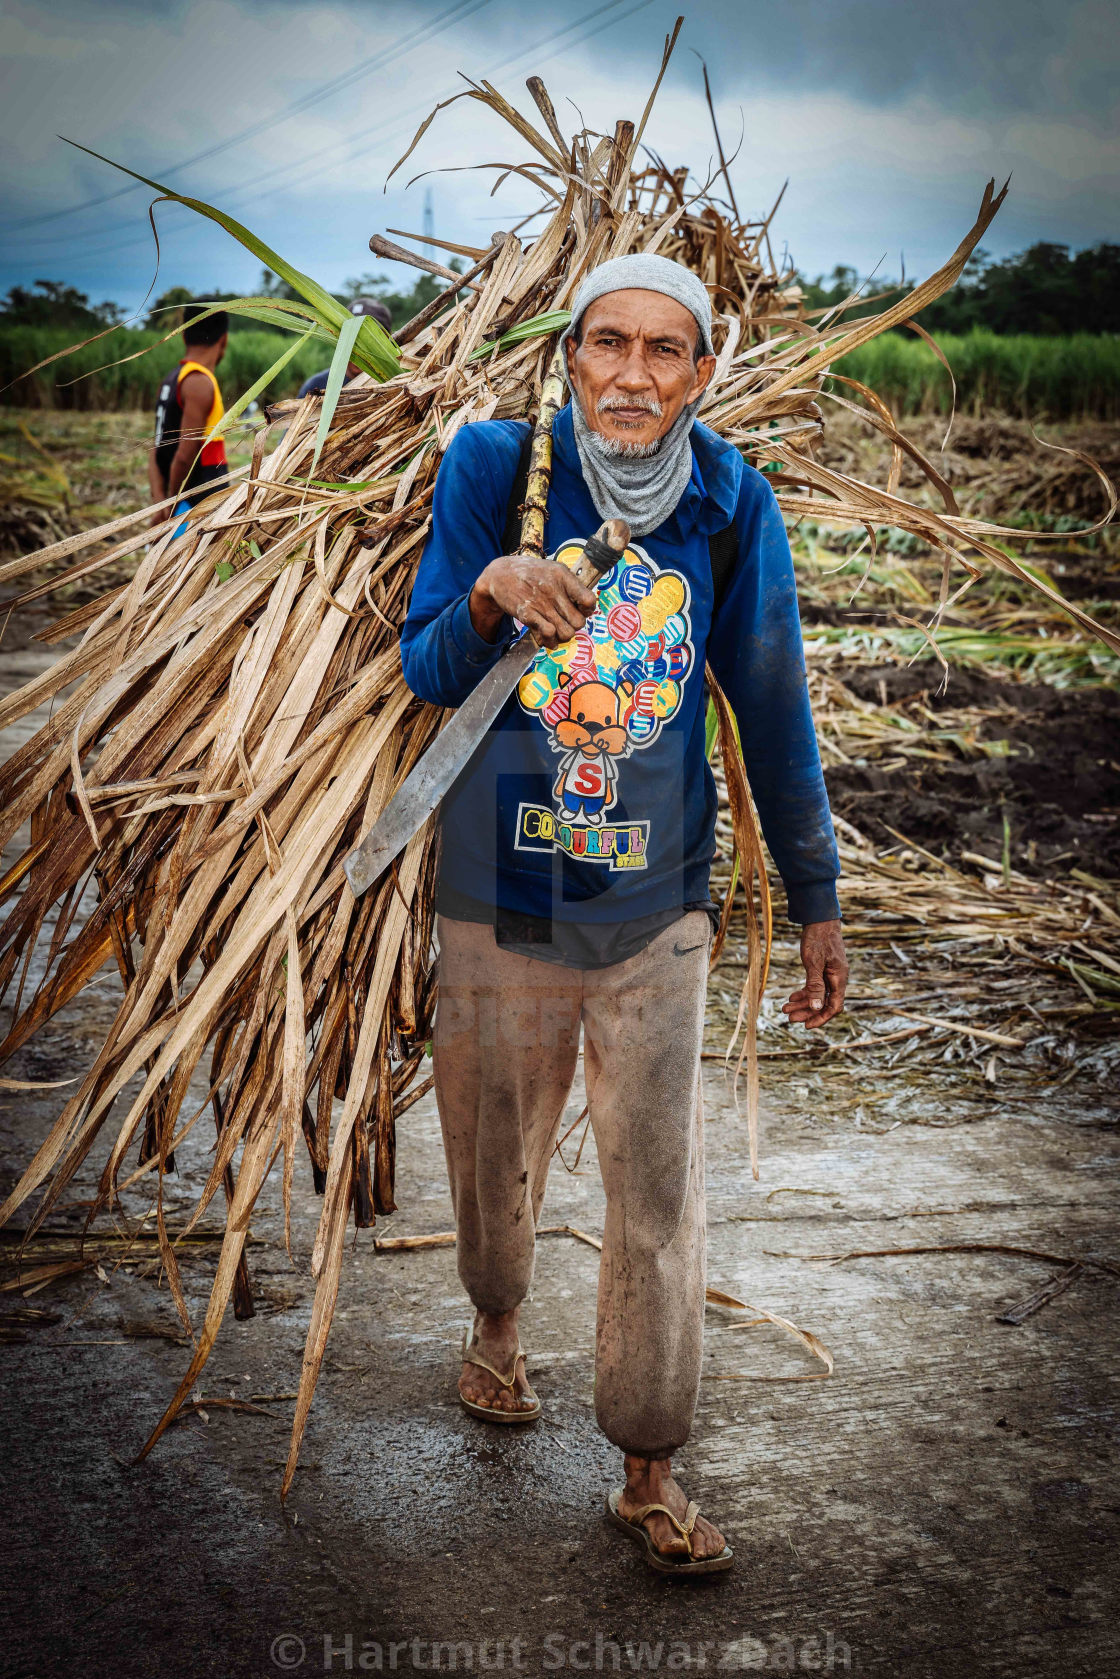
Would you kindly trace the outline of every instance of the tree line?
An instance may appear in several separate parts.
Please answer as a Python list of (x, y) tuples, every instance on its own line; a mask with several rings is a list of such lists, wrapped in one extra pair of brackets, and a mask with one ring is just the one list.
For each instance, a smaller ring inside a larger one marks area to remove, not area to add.
[[(1068, 336), (1077, 333), (1120, 333), (1120, 245), (1103, 242), (1076, 252), (1058, 243), (1038, 243), (1020, 253), (996, 262), (982, 248), (974, 252), (955, 287), (920, 312), (920, 323), (932, 333), (964, 334), (977, 327), (1002, 335)], [(885, 307), (908, 296), (918, 282), (871, 276), (861, 280), (855, 269), (840, 264), (828, 275), (811, 280), (799, 274), (807, 309), (816, 310), (840, 304), (859, 288), (863, 299), (877, 298), (876, 308)], [(847, 320), (861, 312), (858, 302), (846, 311)]]
[[(956, 286), (921, 312), (921, 322), (930, 332), (963, 335), (978, 327), (1005, 336), (1028, 334), (1049, 337), (1120, 333), (1120, 244), (1102, 242), (1074, 253), (1068, 246), (1044, 242), (997, 262), (981, 249), (973, 254)], [(93, 305), (86, 294), (59, 281), (39, 280), (31, 287), (14, 286), (0, 302), (0, 326), (53, 327), (88, 336), (123, 320), (123, 310), (111, 301)], [(849, 320), (873, 297), (879, 309), (909, 296), (917, 282), (873, 275), (862, 279), (851, 266), (837, 265), (828, 276), (793, 275), (804, 292), (806, 310), (819, 311), (841, 304), (855, 292), (860, 295), (845, 313)], [(392, 291), (385, 275), (368, 273), (347, 280), (335, 296), (346, 305), (359, 296), (377, 296), (388, 306), (396, 330), (443, 290), (447, 282), (424, 273), (409, 290)], [(202, 299), (180, 285), (164, 291), (149, 308), (143, 326), (168, 334), (179, 326), (184, 305), (201, 301), (221, 304), (242, 294), (215, 290)], [(296, 294), (266, 268), (263, 272), (258, 294), (282, 301)], [(259, 324), (233, 316), (230, 332), (260, 331)], [(449, 266), (461, 273), (463, 264), (456, 257)]]
[[(65, 328), (77, 334), (91, 334), (125, 321), (124, 311), (114, 301), (92, 304), (88, 295), (62, 282), (37, 279), (31, 287), (14, 286), (0, 302), (0, 326)], [(358, 297), (378, 297), (390, 310), (394, 331), (445, 289), (447, 282), (423, 273), (409, 291), (393, 292), (385, 275), (367, 274), (346, 280), (341, 291), (331, 294), (346, 305)], [(142, 324), (147, 329), (169, 333), (181, 325), (183, 306), (201, 302), (219, 304), (232, 301), (245, 293), (216, 290), (200, 296), (180, 285), (164, 291), (150, 306)], [(297, 294), (269, 270), (264, 268), (257, 294), (279, 301), (296, 299)], [(230, 320), (230, 333), (262, 330), (259, 323), (233, 315)], [(457, 257), (449, 264), (455, 272), (462, 272), (463, 263)]]

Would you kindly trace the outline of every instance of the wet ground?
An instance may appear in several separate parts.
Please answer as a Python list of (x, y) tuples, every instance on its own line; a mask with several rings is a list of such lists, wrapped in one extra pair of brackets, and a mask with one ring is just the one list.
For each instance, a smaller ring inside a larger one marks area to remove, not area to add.
[[(451, 1247), (378, 1252), (377, 1238), (446, 1232), (452, 1219), (432, 1098), (408, 1111), (398, 1133), (398, 1213), (354, 1237), (298, 1474), (285, 1508), (278, 1495), (312, 1294), (307, 1262), (318, 1211), (308, 1172), (297, 1170), (291, 1262), (272, 1186), (253, 1218), (249, 1256), (257, 1315), (226, 1323), (191, 1410), (140, 1465), (131, 1462), (179, 1381), (188, 1357), (166, 1287), (121, 1246), (91, 1244), (92, 1266), (41, 1288), (0, 1294), (0, 1482), (8, 1524), (3, 1675), (237, 1676), (356, 1671), (436, 1672), (835, 1671), (887, 1676), (1100, 1675), (1111, 1669), (1117, 1537), (1117, 1105), (1108, 1086), (1064, 1074), (1005, 1099), (969, 1063), (924, 1064), (882, 1086), (850, 1057), (789, 1058), (793, 1037), (768, 1030), (760, 1183), (751, 1179), (745, 1127), (718, 1059), (706, 1063), (710, 1284), (816, 1334), (836, 1360), (831, 1377), (798, 1340), (752, 1313), (711, 1307), (696, 1433), (677, 1463), (683, 1485), (724, 1528), (736, 1551), (735, 1572), (703, 1583), (661, 1580), (601, 1515), (620, 1460), (595, 1427), (592, 1389), (596, 1252), (567, 1235), (544, 1235), (522, 1332), (546, 1418), (527, 1432), (496, 1428), (466, 1416), (455, 1403), (456, 1350), (467, 1314)], [(107, 978), (3, 1070), (10, 1078), (70, 1078), (110, 1020), (113, 986)], [(0, 1189), (14, 1181), (57, 1111), (56, 1093), (0, 1092)], [(556, 1160), (542, 1222), (599, 1233), (603, 1209), (592, 1140), (572, 1175)], [(210, 1139), (199, 1126), (180, 1151), (168, 1221), (184, 1223), (206, 1169)], [(205, 1305), (217, 1247), (200, 1243), (183, 1256), (184, 1285), (196, 1321)], [(98, 1148), (50, 1228), (75, 1232), (104, 1151)], [(890, 1025), (856, 956), (852, 1003), (859, 1027)], [(1065, 1291), (1018, 1324), (999, 1320), (1081, 1259)], [(40, 656), (18, 634), (4, 641), (4, 685), (25, 679)], [(742, 974), (729, 968), (713, 981), (712, 1055)], [(914, 996), (952, 984), (952, 970), (907, 975)], [(147, 1202), (132, 1190), (125, 1206), (137, 1218)], [(58, 1257), (47, 1243), (26, 1264)]]
[[(1063, 1110), (1009, 1112), (943, 1131), (909, 1123), (876, 1135), (833, 1115), (826, 1080), (819, 1108), (783, 1099), (766, 1107), (761, 1183), (750, 1181), (745, 1134), (716, 1067), (707, 1075), (711, 1284), (815, 1332), (836, 1358), (832, 1378), (784, 1332), (711, 1307), (696, 1433), (678, 1464), (684, 1484), (725, 1527), (738, 1555), (735, 1573), (707, 1582), (663, 1582), (601, 1517), (619, 1462), (595, 1426), (591, 1402), (596, 1253), (566, 1236), (543, 1236), (523, 1333), (547, 1420), (525, 1433), (473, 1421), (454, 1403), (455, 1349), (466, 1315), (451, 1248), (378, 1254), (374, 1236), (442, 1231), (451, 1223), (436, 1118), (427, 1098), (401, 1124), (398, 1215), (355, 1237), (298, 1475), (285, 1510), (277, 1497), (311, 1296), (307, 1259), (317, 1206), (299, 1181), (293, 1268), (274, 1205), (255, 1215), (250, 1253), (257, 1317), (227, 1324), (199, 1388), (204, 1407), (173, 1428), (144, 1464), (128, 1466), (173, 1389), (187, 1360), (167, 1293), (102, 1253), (101, 1266), (22, 1301), (57, 1316), (4, 1349), (2, 1492), (9, 1516), (5, 1674), (261, 1675), (347, 1669), (346, 1650), (400, 1671), (438, 1671), (432, 1642), (466, 1641), (474, 1658), (527, 1672), (582, 1671), (644, 1670), (696, 1669), (830, 1670), (886, 1675), (1103, 1674), (1115, 1644), (1108, 1597), (1117, 1544), (1115, 1277), (1089, 1266), (1063, 1296), (1016, 1328), (996, 1320), (1063, 1268), (1047, 1260), (996, 1252), (915, 1254), (823, 1264), (803, 1255), (981, 1241), (1069, 1256), (1115, 1254), (1116, 1133)], [(590, 1143), (575, 1177), (556, 1162), (543, 1220), (601, 1231), (602, 1197)], [(7, 1098), (2, 1124), (5, 1177), (28, 1148), (47, 1103)], [(191, 1309), (202, 1310), (214, 1254), (208, 1250), (184, 1263)], [(181, 1160), (184, 1212), (205, 1164), (202, 1143)], [(221, 1409), (232, 1396), (260, 1410)]]

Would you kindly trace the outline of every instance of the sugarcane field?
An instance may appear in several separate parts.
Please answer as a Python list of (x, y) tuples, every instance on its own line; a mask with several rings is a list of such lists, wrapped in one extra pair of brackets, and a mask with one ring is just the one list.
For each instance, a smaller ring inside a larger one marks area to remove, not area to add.
[(1120, 1101), (1120, 248), (1105, 239), (1120, 182), (1101, 146), (1117, 50), (1094, 5), (1057, 14), (1002, 0), (910, 16), (877, 0), (745, 10), (717, 1), (530, 15), (499, 0), (324, 5), (228, 0), (152, 13), (74, 0), (12, 13), (0, 371), (0, 1347), (8, 1563), (0, 1679), (352, 1672), (840, 1672), (894, 1679), (1097, 1679), (1116, 1665)]

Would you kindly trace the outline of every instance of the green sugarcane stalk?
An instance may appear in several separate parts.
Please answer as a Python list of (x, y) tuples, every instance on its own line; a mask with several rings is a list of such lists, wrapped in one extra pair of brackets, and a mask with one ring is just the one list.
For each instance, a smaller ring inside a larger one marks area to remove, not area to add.
[(524, 502), (519, 552), (544, 558), (544, 531), (552, 466), (552, 432), (555, 418), (563, 402), (566, 380), (566, 370), (562, 352), (558, 344), (542, 384), (540, 407), (532, 438), (526, 498)]

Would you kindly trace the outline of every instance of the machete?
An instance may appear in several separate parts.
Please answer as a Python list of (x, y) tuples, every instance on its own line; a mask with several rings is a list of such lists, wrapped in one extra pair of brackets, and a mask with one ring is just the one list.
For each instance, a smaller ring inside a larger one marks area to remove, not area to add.
[[(527, 630), (506, 649), (492, 669), (483, 677), (397, 791), (370, 831), (344, 862), (345, 874), (356, 897), (365, 892), (394, 860), (437, 807), (497, 717), (501, 709), (541, 647)], [(611, 519), (586, 542), (582, 556), (572, 570), (580, 582), (591, 588), (616, 563), (629, 542), (629, 529), (623, 520)]]

